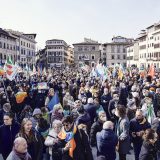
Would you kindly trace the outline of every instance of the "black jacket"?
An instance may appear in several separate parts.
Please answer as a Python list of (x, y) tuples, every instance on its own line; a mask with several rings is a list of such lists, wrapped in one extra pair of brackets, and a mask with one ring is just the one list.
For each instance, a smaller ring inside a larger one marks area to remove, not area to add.
[(13, 143), (18, 132), (19, 132), (20, 126), (17, 122), (13, 122), (12, 125), (4, 125), (4, 123), (1, 127), (0, 125), (0, 154), (1, 152), (3, 156), (6, 157), (7, 157), (12, 150), (13, 144)]
[(95, 122), (94, 122), (91, 128), (90, 135), (90, 142), (91, 146), (96, 146), (96, 136), (97, 132), (100, 132), (101, 131), (103, 127), (103, 123), (101, 123), (99, 119)]
[(76, 143), (76, 147), (73, 153), (73, 158), (71, 157), (70, 156), (68, 151), (63, 151), (63, 149), (65, 146), (67, 142), (64, 140), (59, 139), (59, 142), (53, 146), (52, 155), (53, 159), (56, 160), (93, 160), (93, 156), (92, 155), (90, 146), (88, 140), (88, 138), (84, 131), (80, 129), (80, 131), (78, 128), (74, 136), (74, 139)]
[(143, 143), (139, 157), (139, 160), (156, 160), (156, 151), (157, 153), (156, 148), (154, 145), (147, 143), (149, 142), (144, 141)]

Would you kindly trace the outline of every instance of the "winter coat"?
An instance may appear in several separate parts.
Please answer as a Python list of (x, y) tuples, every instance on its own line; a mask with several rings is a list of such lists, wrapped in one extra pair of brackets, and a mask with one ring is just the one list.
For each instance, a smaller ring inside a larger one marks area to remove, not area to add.
[(88, 138), (84, 131), (80, 129), (77, 129), (76, 134), (75, 132), (74, 138), (76, 145), (76, 147), (73, 153), (73, 157), (72, 159), (69, 155), (69, 152), (67, 151), (63, 151), (63, 149), (65, 146), (67, 142), (64, 140), (59, 139), (58, 144), (57, 142), (54, 146), (53, 144), (52, 156), (54, 160), (93, 160), (93, 156), (92, 155), (90, 146), (88, 140)]
[(108, 95), (102, 95), (101, 98), (101, 104), (103, 108), (106, 113), (106, 114), (108, 118), (109, 113), (108, 112), (108, 107), (109, 103), (112, 98), (110, 94), (106, 94)]
[(12, 150), (13, 144), (14, 141), (16, 136), (20, 129), (20, 125), (16, 122), (14, 122), (13, 120), (12, 125), (8, 125), (2, 124), (4, 125), (0, 126), (0, 153), (2, 153), (3, 157), (7, 158), (7, 157)]
[(64, 96), (63, 101), (63, 108), (65, 105), (69, 105), (72, 106), (74, 102), (74, 101), (73, 97), (69, 95), (70, 96)]
[(81, 124), (83, 124), (87, 126), (87, 131), (89, 134), (91, 127), (91, 119), (88, 113), (84, 113), (86, 114), (81, 115), (77, 118), (76, 123), (77, 126)]
[[(6, 160), (21, 160), (23, 159), (17, 155), (14, 150), (9, 154), (9, 155)], [(26, 158), (22, 160), (32, 160), (33, 160), (29, 154), (28, 152), (25, 157)]]
[(32, 116), (30, 119), (32, 122), (32, 126), (35, 130), (35, 126), (36, 127), (38, 123), (38, 119), (36, 119), (36, 118)]
[(107, 160), (115, 160), (116, 158), (116, 146), (118, 143), (118, 138), (113, 131), (114, 130), (108, 129), (104, 129), (100, 132), (98, 132), (96, 137), (97, 139), (97, 146), (99, 155), (103, 155), (105, 156)]
[(108, 120), (112, 120), (114, 122), (116, 118), (114, 114), (113, 115), (113, 110), (115, 110), (117, 104), (119, 104), (119, 102), (117, 102), (113, 99), (111, 100), (110, 101), (108, 107), (108, 112), (109, 114), (107, 118)]
[(97, 132), (100, 132), (101, 131), (103, 127), (103, 123), (101, 122), (100, 122), (99, 118), (96, 122), (94, 122), (91, 128), (90, 135), (90, 142), (91, 146), (96, 146), (96, 142), (97, 144), (96, 140), (96, 136)]
[(34, 137), (32, 141), (30, 141), (27, 135), (23, 135), (20, 133), (17, 134), (17, 137), (22, 137), (26, 139), (28, 147), (28, 152), (31, 156), (33, 160), (42, 160), (43, 156), (42, 158), (43, 150), (43, 146), (41, 137), (34, 129), (33, 132), (33, 137)]
[(128, 92), (126, 87), (124, 87), (120, 89), (120, 93), (119, 102), (120, 104), (126, 106), (127, 104), (127, 102)]
[(97, 107), (93, 104), (87, 103), (89, 104), (84, 105), (84, 107), (85, 111), (89, 114), (91, 119), (91, 123), (93, 123), (95, 118), (96, 118), (96, 111)]
[(140, 160), (156, 160), (156, 151), (157, 153), (156, 148), (154, 145), (147, 143), (149, 142), (144, 141), (140, 152), (139, 159)]
[(0, 125), (3, 125), (4, 121), (3, 122), (3, 117), (5, 113), (6, 112), (2, 109), (0, 109)]
[(130, 148), (130, 143), (129, 128), (129, 121), (127, 117), (123, 118), (119, 118), (118, 122), (116, 126), (116, 130), (119, 141), (119, 148), (118, 152), (121, 154), (127, 154), (129, 152)]
[(145, 131), (147, 129), (151, 128), (151, 126), (147, 120), (145, 118), (142, 123), (139, 122), (135, 119), (137, 118), (135, 118), (131, 120), (130, 123), (130, 133), (131, 141), (134, 143), (138, 143), (142, 145), (143, 140), (142, 137), (136, 136), (137, 137), (132, 137), (132, 132), (136, 132)]
[(52, 155), (52, 147), (56, 142), (57, 138), (58, 139), (57, 135), (58, 136), (56, 132), (55, 133), (54, 129), (51, 129), (49, 132), (49, 133), (46, 139), (45, 140), (44, 144), (49, 147), (49, 154)]

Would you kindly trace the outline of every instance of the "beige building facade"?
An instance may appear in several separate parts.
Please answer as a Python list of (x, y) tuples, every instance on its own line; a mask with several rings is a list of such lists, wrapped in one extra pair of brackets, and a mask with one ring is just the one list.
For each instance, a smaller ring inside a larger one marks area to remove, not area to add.
[(85, 37), (84, 42), (79, 43), (75, 43), (73, 44), (74, 48), (74, 61), (76, 66), (79, 67), (83, 64), (83, 63), (90, 66), (91, 67), (95, 67), (96, 65), (96, 64), (100, 58), (101, 51), (100, 50), (100, 43), (99, 43), (96, 41), (90, 40), (92, 39), (86, 39)]
[(107, 66), (113, 66), (115, 64), (122, 64), (122, 66), (126, 67), (127, 65), (127, 55), (126, 46), (127, 46), (133, 43), (133, 39), (125, 38), (126, 37), (117, 36), (112, 38), (112, 42), (108, 43), (104, 43), (102, 46), (102, 49), (101, 58), (104, 63), (106, 63)]
[(153, 64), (155, 67), (159, 68), (160, 66), (160, 23), (156, 23), (148, 27), (144, 30), (142, 30), (142, 31), (137, 39), (139, 42), (139, 59), (140, 67), (148, 68), (149, 66)]
[(66, 67), (67, 63), (68, 49), (68, 44), (63, 40), (57, 39), (53, 39), (51, 40), (47, 40), (46, 43), (46, 47), (45, 45), (46, 50), (47, 60), (48, 67), (62, 68)]
[(22, 68), (26, 68), (24, 67), (28, 66), (28, 68), (32, 69), (36, 62), (36, 44), (35, 37), (36, 39), (36, 34), (26, 34), (22, 32), (11, 30), (6, 30), (7, 32), (16, 38), (16, 48), (17, 56), (16, 61)]
[(126, 47), (127, 55), (127, 67), (129, 67), (134, 66), (139, 67), (139, 45), (138, 41), (137, 41), (133, 42), (133, 43)]
[(4, 65), (6, 60), (9, 55), (13, 61), (16, 61), (18, 57), (17, 56), (17, 51), (18, 49), (16, 37), (10, 34), (4, 30), (0, 28), (0, 62), (3, 66)]

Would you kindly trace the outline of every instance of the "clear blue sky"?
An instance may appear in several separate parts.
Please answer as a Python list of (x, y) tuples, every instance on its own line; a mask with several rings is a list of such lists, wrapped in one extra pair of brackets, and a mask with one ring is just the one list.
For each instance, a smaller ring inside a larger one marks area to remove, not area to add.
[(45, 46), (45, 41), (49, 39), (55, 39), (53, 38), (63, 39), (69, 44), (83, 41), (83, 37), (91, 38), (100, 42), (109, 42), (114, 34), (115, 36), (119, 35), (127, 37), (136, 38), (140, 30), (144, 29), (149, 26), (156, 22), (160, 21), (160, 0), (0, 0), (0, 28), (12, 29), (24, 32), (25, 33), (37, 33), (36, 41), (38, 42), (37, 45), (42, 48)]

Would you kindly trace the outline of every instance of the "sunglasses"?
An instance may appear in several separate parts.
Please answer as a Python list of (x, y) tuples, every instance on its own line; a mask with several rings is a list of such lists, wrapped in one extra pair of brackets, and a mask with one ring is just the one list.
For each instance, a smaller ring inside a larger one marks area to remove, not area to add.
[(68, 124), (63, 124), (64, 127), (67, 127), (71, 125), (70, 123)]

